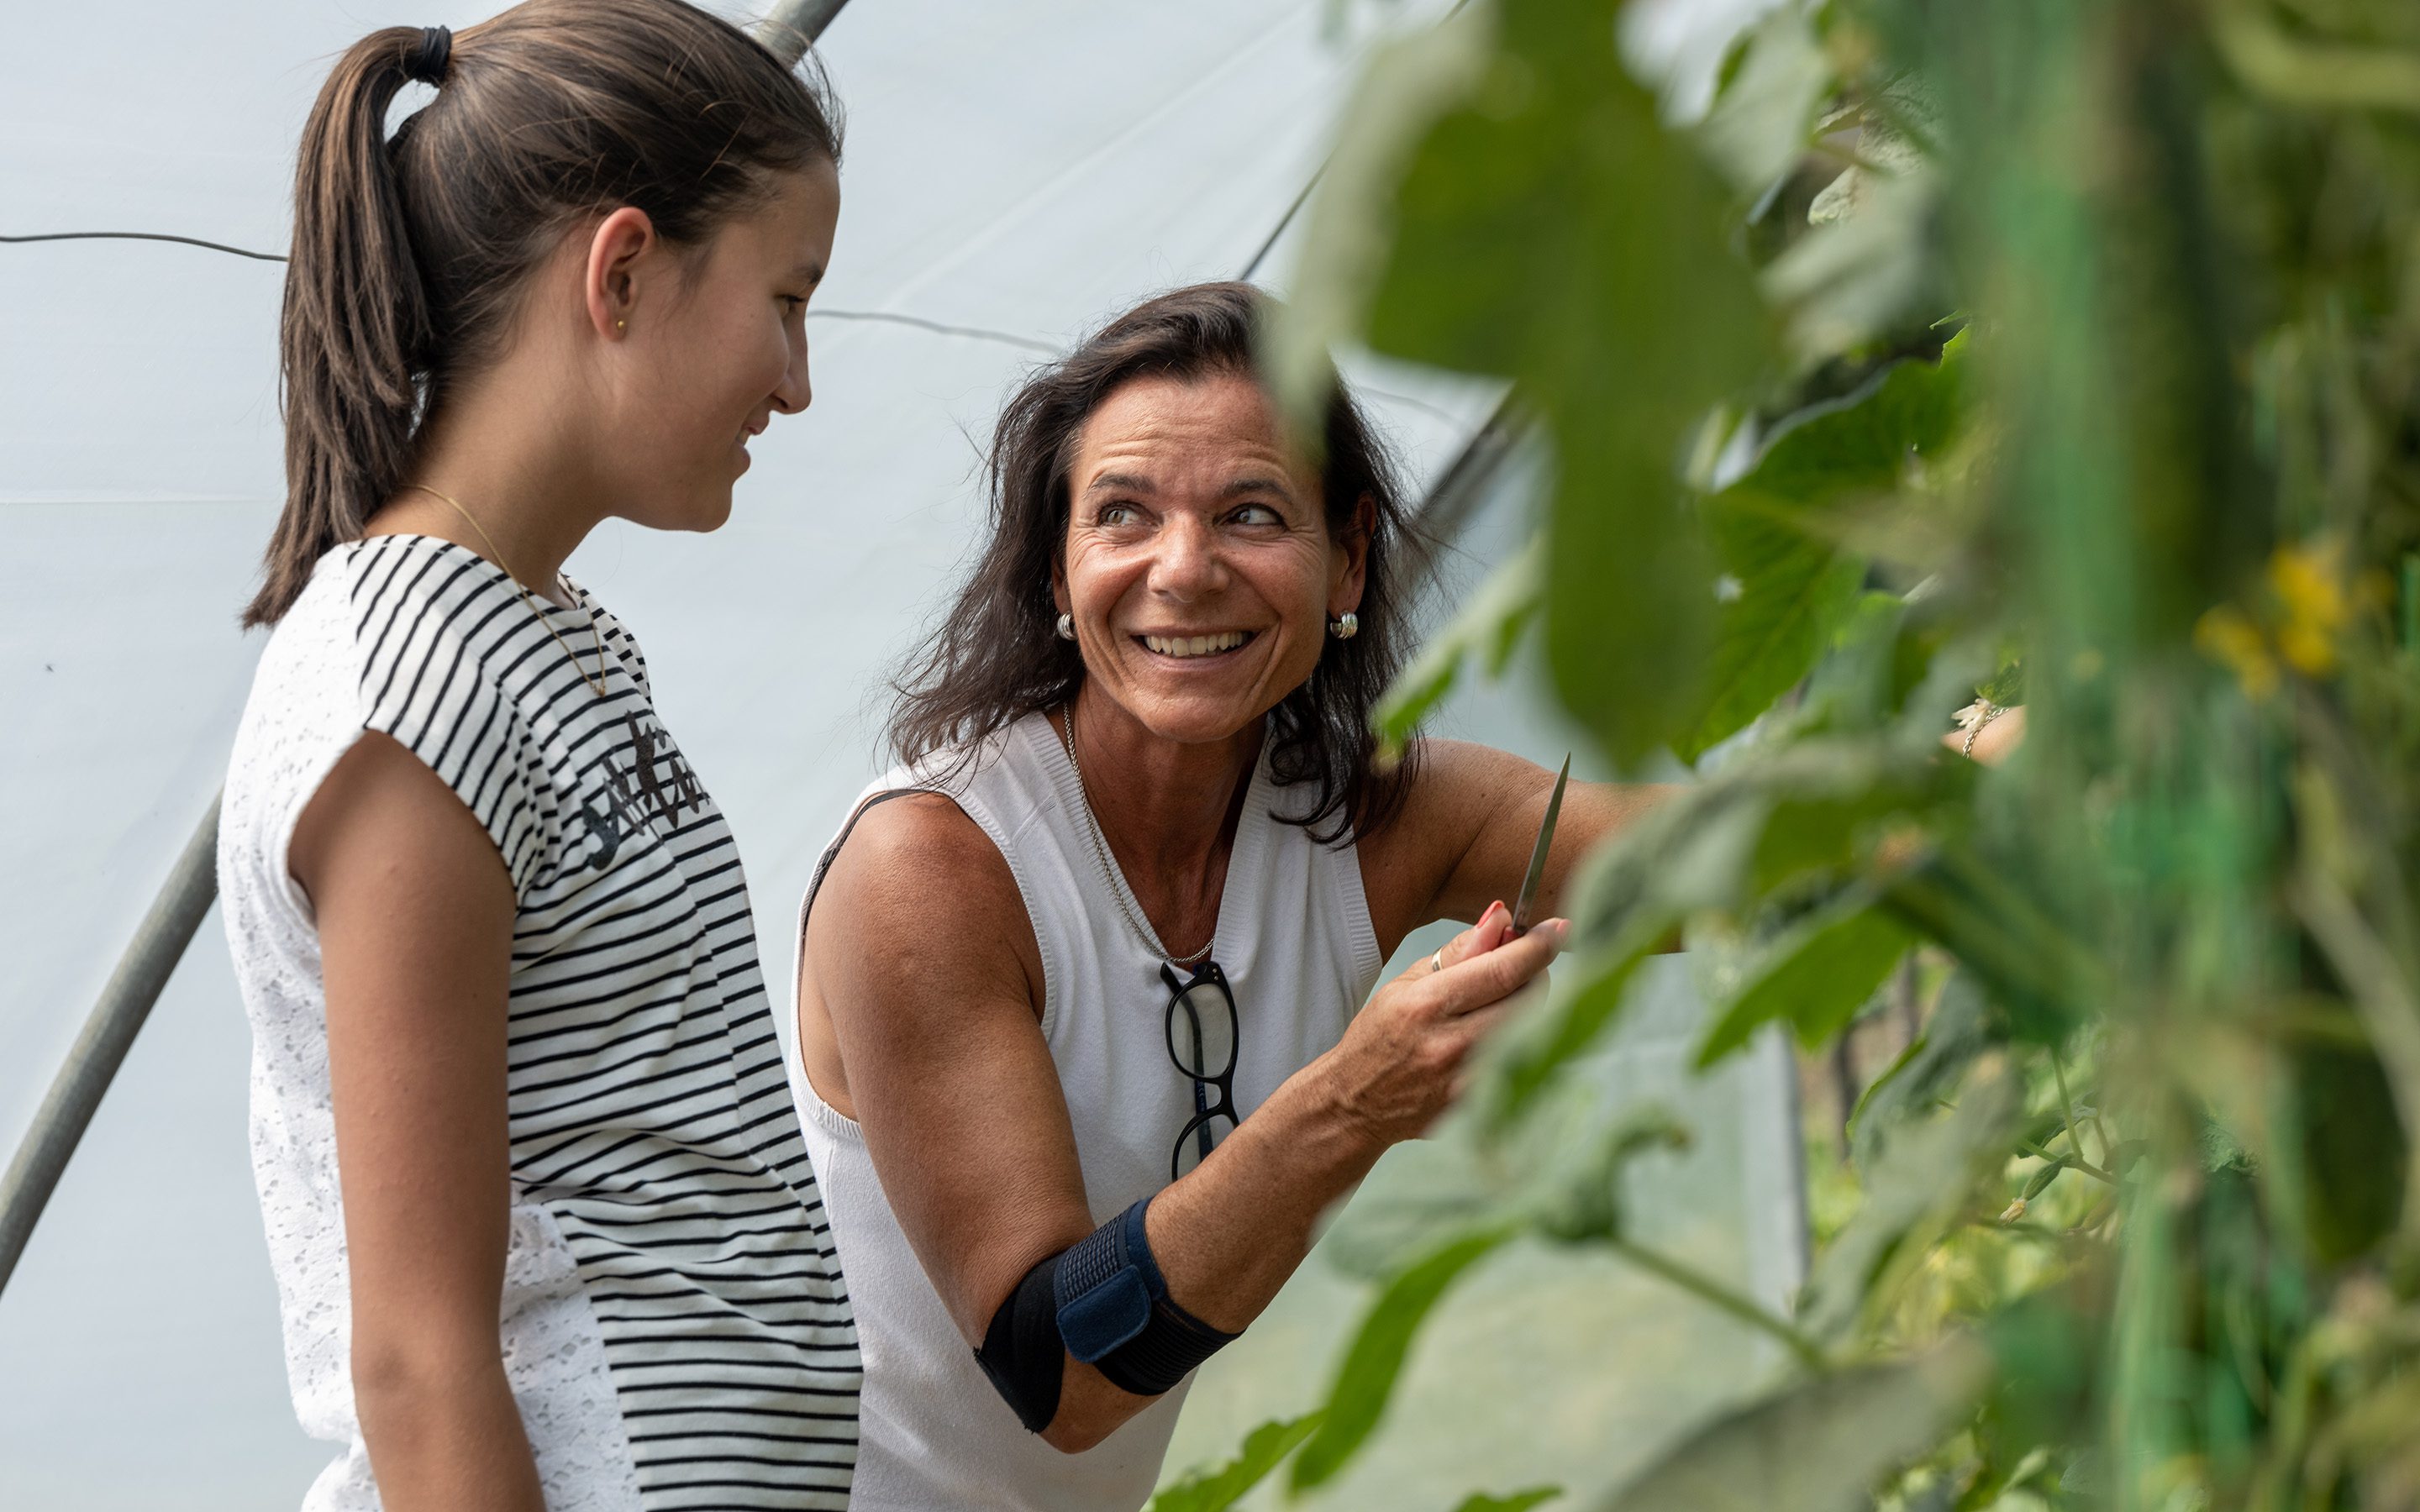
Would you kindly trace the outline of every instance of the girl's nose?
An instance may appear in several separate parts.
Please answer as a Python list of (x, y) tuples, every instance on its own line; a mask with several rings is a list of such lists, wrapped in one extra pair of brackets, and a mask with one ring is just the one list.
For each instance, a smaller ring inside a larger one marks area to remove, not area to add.
[(772, 406), (782, 414), (797, 414), (809, 407), (812, 397), (807, 351), (802, 342), (793, 352), (781, 381), (771, 394)]

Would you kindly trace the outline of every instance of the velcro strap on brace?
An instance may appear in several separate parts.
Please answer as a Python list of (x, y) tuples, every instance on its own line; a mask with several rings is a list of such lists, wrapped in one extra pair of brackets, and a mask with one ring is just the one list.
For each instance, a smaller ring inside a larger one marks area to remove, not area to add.
[(1173, 1303), (1149, 1246), (1144, 1222), (1149, 1199), (1139, 1201), (1059, 1257), (1054, 1278), (1058, 1327), (1068, 1355), (1096, 1367), (1120, 1388), (1145, 1396), (1164, 1393), (1236, 1335), (1213, 1328)]
[(1146, 1198), (1078, 1244), (1033, 1266), (996, 1312), (975, 1357), (988, 1379), (1029, 1432), (1042, 1432), (1057, 1414), (1067, 1356), (1094, 1365), (1121, 1389), (1140, 1396), (1161, 1395), (1236, 1335), (1216, 1330), (1173, 1303), (1150, 1249), (1145, 1229)]

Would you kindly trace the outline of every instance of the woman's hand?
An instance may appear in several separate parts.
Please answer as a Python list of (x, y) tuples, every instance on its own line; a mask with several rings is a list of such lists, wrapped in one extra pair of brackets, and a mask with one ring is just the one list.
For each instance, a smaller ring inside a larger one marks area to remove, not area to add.
[(1477, 924), (1379, 990), (1353, 1022), (1341, 1042), (1322, 1059), (1323, 1073), (1339, 1106), (1380, 1149), (1422, 1134), (1459, 1092), (1465, 1060), (1473, 1047), (1516, 1005), (1532, 995), (1523, 990), (1538, 981), (1567, 939), (1568, 922), (1554, 918), (1512, 938), (1510, 912), (1500, 901), (1490, 903)]

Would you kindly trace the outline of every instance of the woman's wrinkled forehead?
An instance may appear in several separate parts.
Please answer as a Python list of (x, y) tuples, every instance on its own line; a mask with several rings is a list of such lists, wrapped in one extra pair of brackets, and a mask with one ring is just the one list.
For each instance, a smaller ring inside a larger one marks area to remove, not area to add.
[(1105, 486), (1224, 494), (1257, 486), (1312, 502), (1320, 496), (1320, 475), (1289, 438), (1277, 407), (1252, 376), (1231, 372), (1185, 377), (1149, 375), (1131, 378), (1109, 393), (1076, 430), (1065, 474), (1071, 501)]

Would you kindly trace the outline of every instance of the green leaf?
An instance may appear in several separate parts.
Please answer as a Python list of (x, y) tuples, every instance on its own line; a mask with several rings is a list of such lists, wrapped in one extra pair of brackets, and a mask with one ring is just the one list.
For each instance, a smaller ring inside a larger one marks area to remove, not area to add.
[(1938, 363), (1913, 359), (1891, 364), (1848, 395), (1810, 407), (1786, 419), (1766, 441), (1757, 462), (1732, 488), (1753, 496), (1802, 504), (1824, 503), (1853, 493), (1885, 491), (1897, 487), (1913, 459), (1936, 454), (1955, 437), (1968, 404), (1967, 336), (1963, 332), (1947, 344)]
[[(1779, 799), (1772, 805), (1753, 855), (1746, 894), (1757, 899), (1794, 889), (1810, 879), (1829, 879), (1849, 873), (1865, 865), (1891, 820), (1922, 816), (1956, 786), (1934, 779), (1940, 770), (1909, 772), (1876, 762), (1866, 791), (1844, 796), (1823, 795)], [(1802, 748), (1814, 748), (1813, 742), (1802, 742)]]
[(2108, 996), (2107, 967), (2084, 938), (2051, 914), (2046, 899), (2023, 881), (2002, 874), (1963, 843), (1944, 841), (1921, 862), (1890, 877), (1883, 887), (1884, 905), (1913, 928), (1946, 947), (1987, 987), (2016, 1038), (2041, 1044), (2061, 1044), (2078, 1024), (2098, 1013)]
[(1855, 349), (1910, 317), (1934, 314), (1948, 298), (1931, 252), (1931, 224), (1944, 189), (1939, 177), (1927, 162), (1912, 162), (1900, 171), (1872, 172), (1854, 167), (1814, 208), (1823, 218), (1763, 270), (1763, 292), (1787, 314), (1789, 350), (1802, 363), (1814, 363)]
[[(2089, 1442), (2098, 1427), (2094, 1414), (2106, 1409), (2098, 1393), (2103, 1382), (2100, 1368), (2107, 1349), (2105, 1304), (2094, 1293), (2110, 1283), (2104, 1267), (2091, 1266), (2079, 1274), (2017, 1299), (1983, 1321), (1980, 1336), (1994, 1357), (1994, 1382), (1989, 1412), (2002, 1445), (2071, 1445)], [(2010, 1486), (2043, 1468), (2028, 1454), (2009, 1467), (2003, 1485)], [(1986, 1495), (1972, 1499), (1976, 1506), (1993, 1506), (1987, 1489)]]
[(1147, 1512), (1218, 1512), (1234, 1504), (1318, 1427), (1321, 1415), (1315, 1412), (1295, 1418), (1264, 1422), (1249, 1434), (1235, 1458), (1222, 1466), (1196, 1468), (1178, 1481), (1161, 1489), (1148, 1505)]
[(1697, 1064), (1700, 1071), (1745, 1046), (1756, 1029), (1776, 1019), (1792, 1025), (1802, 1044), (1813, 1046), (1844, 1028), (1874, 993), (1915, 940), (1900, 922), (1876, 906), (1871, 892), (1861, 889), (1823, 908), (1790, 931), (1767, 954), (1715, 1024), (1698, 1054)]
[(1458, 1108), (1424, 1139), (1400, 1150), (1356, 1193), (1321, 1242), (1321, 1250), (1343, 1273), (1382, 1284), (1450, 1241), (1481, 1229), (1498, 1227), (1536, 1232), (1566, 1243), (1615, 1237), (1622, 1226), (1620, 1182), (1628, 1162), (1646, 1151), (1687, 1148), (1689, 1134), (1659, 1108), (1611, 1103), (1578, 1078), (1560, 1082), (1500, 1137), (1494, 1137), (1471, 1108)]
[(1324, 1483), (1339, 1473), (1373, 1431), (1386, 1408), (1416, 1332), (1447, 1289), (1467, 1270), (1511, 1237), (1511, 1229), (1497, 1227), (1466, 1234), (1445, 1243), (1398, 1275), (1378, 1297), (1349, 1347), (1316, 1430), (1291, 1466), (1290, 1484), (1296, 1492)]
[(1747, 37), (1736, 66), (1695, 135), (1742, 192), (1756, 195), (1791, 169), (1807, 147), (1816, 111), (1831, 83), (1831, 69), (1804, 11), (1786, 6), (1768, 16)]
[(2023, 702), (2024, 698), (2024, 671), (2023, 663), (2013, 656), (2009, 656), (1992, 677), (1977, 687), (1977, 697), (2006, 706), (2013, 706)]
[(1561, 1496), (1564, 1490), (1559, 1486), (1547, 1486), (1529, 1489), (1501, 1496), (1483, 1493), (1474, 1493), (1456, 1505), (1455, 1512), (1523, 1512)]
[(1450, 1112), (1433, 1135), (1391, 1153), (1342, 1207), (1317, 1247), (1326, 1263), (1355, 1280), (1383, 1285), (1446, 1242), (1478, 1229), (1516, 1224), (1514, 1192), (1527, 1158), (1552, 1157), (1551, 1137), (1540, 1138), (1547, 1130), (1559, 1136), (1569, 1126), (1564, 1108), (1544, 1109), (1512, 1132), (1501, 1154), (1472, 1137), (1465, 1110)]
[(1689, 1133), (1661, 1110), (1643, 1109), (1620, 1120), (1577, 1149), (1577, 1161), (1567, 1159), (1551, 1167), (1551, 1180), (1536, 1184), (1526, 1213), (1538, 1232), (1560, 1243), (1576, 1243), (1621, 1239), (1627, 1223), (1621, 1187), (1623, 1171), (1635, 1157), (1650, 1150), (1684, 1150), (1690, 1144)]
[(1884, 1147), (1867, 1182), (1864, 1203), (1819, 1257), (1800, 1303), (1800, 1323), (1816, 1338), (1828, 1341), (1848, 1335), (1885, 1287), (1885, 1277), (1904, 1257), (1919, 1255), (1981, 1186), (2006, 1166), (2012, 1128), (2021, 1110), (2013, 1077), (1996, 1064), (1983, 1063), (1970, 1076), (1956, 1105), (1943, 1118), (1909, 1126)]
[[(1764, 318), (1749, 273), (1729, 241), (1730, 193), (1688, 143), (1665, 129), (1653, 95), (1629, 75), (1616, 42), (1619, 0), (1503, 0), (1495, 12), (1497, 43), (1476, 77), (1440, 43), (1418, 65), (1404, 54), (1388, 64), (1398, 82), (1424, 78), (1423, 113), (1389, 103), (1393, 145), (1428, 128), (1408, 158), (1371, 151), (1375, 168), (1404, 162), (1390, 211), (1369, 177), (1338, 195), (1330, 244), (1317, 224), (1304, 264), (1311, 297), (1332, 312), (1302, 325), (1331, 339), (1354, 329), (1332, 315), (1367, 300), (1369, 346), (1400, 358), (1508, 378), (1548, 431), (1555, 460), (1547, 661), (1564, 702), (1623, 760), (1668, 743), (1698, 703), (1699, 656), (1714, 614), (1713, 572), (1700, 524), (1684, 505), (1677, 463), (1708, 409), (1749, 378), (1764, 347)], [(1373, 281), (1369, 224), (1389, 218), (1395, 237)], [(1287, 365), (1310, 368), (1300, 336), (1288, 338)], [(1472, 289), (1519, 290), (1518, 299), (1472, 299)], [(1347, 203), (1362, 206), (1362, 221), (1348, 225)]]
[(1863, 558), (1838, 549), (1821, 507), (1845, 497), (1896, 488), (1914, 460), (1936, 453), (1954, 439), (1966, 409), (1962, 333), (1948, 344), (1939, 363), (1910, 360), (1892, 365), (1843, 398), (1808, 408), (1779, 425), (1745, 478), (1705, 501), (1703, 508), (1723, 576), (1704, 706), (1676, 744), (1676, 753), (1689, 761), (1745, 726), (1807, 675), (1857, 608), (1866, 572)]
[(1995, 1043), (1987, 1005), (1972, 974), (1961, 968), (1945, 984), (1922, 1033), (1861, 1096), (1848, 1122), (1853, 1159), (1859, 1167), (1870, 1169), (1883, 1146), (1900, 1128), (1934, 1113), (1979, 1055)]
[[(1740, 910), (1770, 879), (1854, 859), (1853, 845), (1880, 817), (1927, 801), (1944, 780), (1944, 766), (1929, 752), (1908, 753), (1871, 740), (1806, 739), (1750, 755), (1637, 820), (1585, 863), (1569, 908), (1578, 969), (1559, 975), (1547, 1004), (1509, 1023), (1482, 1050), (1472, 1100), (1489, 1128), (1507, 1129), (1565, 1063), (1595, 1043), (1619, 1014), (1631, 976), (1647, 956), (1666, 947), (1682, 923), (1703, 910)], [(1773, 818), (1785, 812), (1792, 823), (1767, 852)]]
[(1864, 1504), (1884, 1475), (1930, 1449), (1961, 1424), (1989, 1381), (1989, 1355), (1971, 1339), (1955, 1338), (1918, 1357), (1807, 1378), (1694, 1433), (1599, 1505), (1606, 1512), (1843, 1512)]
[[(1832, 641), (1813, 667), (1793, 721), (1800, 729), (1864, 732), (1888, 727), (1894, 715), (1909, 707), (1911, 694), (1931, 675), (1935, 658), (1932, 629), (1914, 624), (1907, 605), (1895, 594), (1871, 590), (1860, 594), (1836, 623)], [(1944, 723), (1940, 709), (1927, 705), (1921, 717), (1925, 738), (1917, 742), (1930, 759)]]
[(1452, 691), (1466, 658), (1476, 656), (1488, 677), (1501, 676), (1539, 605), (1543, 590), (1544, 544), (1542, 536), (1493, 571), (1460, 611), (1431, 639), (1377, 705), (1372, 718), (1384, 758), (1398, 755), (1415, 729)]
[(1291, 281), (1291, 295), (1266, 338), (1266, 359), (1280, 403), (1303, 434), (1313, 437), (1331, 375), (1330, 349), (1365, 331), (1372, 299), (1397, 237), (1397, 191), (1422, 140), (1440, 117), (1469, 97), (1484, 77), (1493, 50), (1493, 8), (1474, 5), (1432, 29), (1382, 44), (1358, 82), (1342, 117), (1342, 131), (1308, 208), (1303, 254)]
[(2390, 1082), (2378, 1056), (2367, 1047), (2299, 1044), (2283, 1064), (2303, 1111), (2283, 1180), (2273, 1183), (2288, 1193), (2288, 1206), (2314, 1257), (2326, 1264), (2339, 1264), (2369, 1250), (2395, 1230), (2401, 1214), (2408, 1138), (2397, 1115)]
[(1652, 916), (1634, 922), (1633, 933), (1608, 951), (1582, 961), (1574, 974), (1575, 988), (1558, 987), (1542, 1009), (1515, 1020), (1481, 1049), (1481, 1074), (1475, 1087), (1473, 1102), (1487, 1128), (1497, 1133), (1511, 1127), (1571, 1059), (1586, 1052), (1611, 1026), (1622, 1007), (1632, 977), (1679, 919)]
[(1692, 763), (1708, 748), (1745, 727), (1806, 676), (1856, 602), (1867, 571), (1863, 561), (1836, 551), (1791, 522), (1785, 510), (1750, 493), (1733, 489), (1709, 502), (1706, 511), (1722, 573), (1703, 710), (1675, 743), (1675, 754)]

